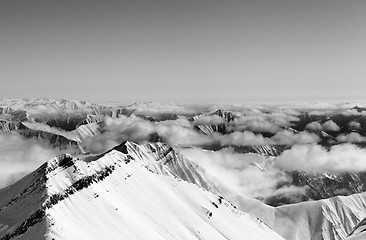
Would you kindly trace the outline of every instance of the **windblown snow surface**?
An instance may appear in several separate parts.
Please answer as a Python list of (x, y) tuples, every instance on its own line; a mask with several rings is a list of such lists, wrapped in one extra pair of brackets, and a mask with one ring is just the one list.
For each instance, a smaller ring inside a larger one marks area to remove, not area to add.
[(84, 157), (79, 159), (66, 154), (51, 160), (13, 185), (0, 191), (0, 239), (63, 239), (67, 240), (98, 239), (234, 239), (262, 240), (283, 239), (262, 221), (238, 209), (222, 196), (217, 194), (214, 179), (204, 176), (203, 170), (174, 152), (172, 148), (162, 144), (146, 144), (140, 146), (128, 141), (101, 155)]

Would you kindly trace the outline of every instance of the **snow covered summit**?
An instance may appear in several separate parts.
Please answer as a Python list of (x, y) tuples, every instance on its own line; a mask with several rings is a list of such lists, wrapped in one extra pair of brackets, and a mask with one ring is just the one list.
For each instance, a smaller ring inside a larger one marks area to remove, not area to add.
[(10, 187), (0, 190), (0, 239), (147, 239), (267, 239), (283, 239), (260, 220), (239, 210), (223, 197), (217, 194), (213, 180), (205, 176), (202, 169), (177, 154), (168, 146), (160, 143), (139, 145), (130, 142), (126, 142), (101, 155), (78, 158), (65, 154), (51, 160)]

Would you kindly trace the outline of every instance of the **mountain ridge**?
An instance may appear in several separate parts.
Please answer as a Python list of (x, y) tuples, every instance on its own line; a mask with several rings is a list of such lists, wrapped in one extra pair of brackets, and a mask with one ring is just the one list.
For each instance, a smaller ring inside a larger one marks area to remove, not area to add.
[[(162, 145), (147, 145), (143, 147), (160, 158), (154, 162), (143, 152), (138, 152), (134, 143), (126, 142), (103, 154), (97, 161), (86, 162), (79, 158), (66, 154), (56, 157), (44, 164), (37, 170), (8, 188), (0, 190), (3, 202), (7, 202), (4, 192), (19, 191), (14, 200), (10, 200), (0, 211), (0, 219), (4, 220), (5, 215), (14, 216), (14, 221), (9, 221), (0, 225), (1, 240), (16, 239), (85, 239), (101, 239), (102, 234), (109, 239), (119, 239), (124, 236), (129, 239), (138, 239), (142, 237), (155, 236), (154, 239), (172, 239), (176, 237), (181, 238), (199, 239), (205, 236), (214, 239), (242, 239), (246, 230), (249, 239), (282, 239), (260, 220), (238, 210), (224, 198), (203, 189), (193, 183), (199, 181), (197, 175), (184, 173), (185, 164), (177, 165), (180, 160), (168, 157), (171, 150), (159, 152), (155, 151)], [(96, 216), (98, 208), (106, 214), (103, 221), (96, 220), (85, 222), (89, 215)], [(107, 227), (108, 225), (112, 233), (97, 233), (92, 229), (101, 226)], [(137, 230), (134, 221), (149, 223), (142, 232)], [(117, 228), (115, 224), (117, 219), (134, 230)], [(170, 161), (174, 161), (174, 170), (163, 166)], [(184, 175), (186, 179), (178, 179), (176, 173)], [(180, 213), (178, 218), (170, 211), (174, 210)], [(161, 202), (172, 206), (161, 208)], [(16, 222), (18, 214), (25, 216)], [(88, 229), (94, 234), (86, 233), (82, 228)], [(136, 160), (139, 156), (143, 156), (144, 161)], [(28, 205), (27, 210), (19, 207), (24, 205)], [(40, 199), (36, 204), (32, 199)], [(146, 194), (155, 197), (146, 198)], [(160, 220), (166, 224), (157, 224)], [(119, 209), (124, 209), (121, 216)], [(126, 220), (125, 214), (131, 217)], [(135, 207), (135, 203), (143, 204)], [(151, 181), (141, 181), (146, 178)], [(154, 210), (159, 206), (159, 211)]]

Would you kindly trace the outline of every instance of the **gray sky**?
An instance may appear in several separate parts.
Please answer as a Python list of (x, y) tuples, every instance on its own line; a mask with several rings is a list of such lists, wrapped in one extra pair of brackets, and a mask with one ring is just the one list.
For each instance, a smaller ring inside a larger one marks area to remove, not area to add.
[(0, 97), (44, 97), (119, 101), (126, 103), (141, 101), (182, 102), (232, 102), (286, 100), (348, 100), (363, 98), (366, 84), (366, 0), (266, 0), (239, 1), (191, 0), (180, 1), (172, 0), (161, 1), (147, 0), (114, 1), (36, 0), (31, 1), (3, 0), (0, 5)]

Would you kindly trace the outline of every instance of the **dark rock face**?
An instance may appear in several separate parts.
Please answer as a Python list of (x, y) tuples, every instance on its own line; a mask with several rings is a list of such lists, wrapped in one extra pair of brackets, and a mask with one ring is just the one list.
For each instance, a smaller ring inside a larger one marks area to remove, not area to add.
[(244, 153), (242, 154), (249, 153), (254, 153), (265, 156), (271, 156), (275, 157), (279, 156), (282, 152), (290, 148), (288, 147), (290, 146), (280, 145), (259, 145), (257, 146), (234, 146), (235, 152), (240, 153)]
[[(8, 233), (0, 231), (0, 240), (11, 239), (24, 233), (30, 228), (42, 222), (45, 215), (45, 210), (42, 206), (46, 198), (46, 176), (47, 164), (43, 164), (42, 166), (13, 185), (7, 188), (0, 190), (0, 219), (12, 227), (13, 229)], [(8, 197), (12, 196), (12, 198)]]
[(296, 186), (309, 186), (308, 190), (306, 194), (309, 199), (317, 200), (327, 198), (333, 197), (339, 195), (345, 196), (366, 191), (366, 173), (363, 172), (359, 173), (342, 173), (334, 174), (330, 173), (324, 174), (308, 174), (301, 172), (291, 172), (291, 174), (293, 181), (292, 183)]
[(272, 206), (279, 206), (287, 204), (296, 203), (305, 201), (325, 199), (337, 196), (348, 196), (353, 194), (365, 192), (366, 190), (366, 172), (354, 173), (327, 173), (311, 174), (297, 171), (287, 172), (292, 181), (282, 184), (286, 185), (299, 187), (304, 189), (304, 193), (300, 193), (296, 195), (274, 196), (264, 200), (268, 204)]
[(199, 125), (195, 125), (194, 127), (196, 131), (202, 132), (205, 134), (216, 132), (223, 134), (231, 133), (232, 132), (232, 128), (230, 126), (231, 122), (235, 119), (235, 117), (231, 111), (224, 111), (220, 109), (208, 114), (206, 113), (194, 116), (190, 118), (190, 121), (193, 122), (201, 117), (206, 116), (218, 116), (222, 118), (226, 122), (216, 125), (205, 126)]
[(58, 166), (63, 168), (67, 168), (73, 165), (74, 163), (73, 158), (69, 156), (65, 155), (67, 156), (64, 156), (64, 157), (60, 159)]
[(50, 196), (46, 199), (45, 204), (44, 203), (45, 208), (51, 208), (52, 206), (65, 199), (79, 191), (90, 186), (91, 184), (96, 183), (103, 180), (113, 172), (115, 168), (114, 166), (108, 166), (92, 175), (83, 177), (75, 182), (69, 187), (65, 189), (63, 194), (60, 193), (54, 194)]
[(7, 132), (15, 131), (25, 129), (27, 128), (22, 124), (23, 123), (11, 121), (5, 120), (0, 120), (0, 131)]
[(5, 119), (11, 121), (17, 122), (21, 122), (27, 120), (27, 112), (24, 110), (14, 110), (10, 108), (8, 108), (0, 107), (0, 116), (2, 119), (4, 115), (6, 115)]
[(121, 152), (125, 154), (128, 154), (126, 143), (126, 141), (124, 142), (119, 145), (115, 146), (112, 150), (116, 150)]
[(51, 127), (55, 127), (66, 131), (70, 131), (74, 130), (79, 126), (85, 124), (87, 124), (86, 119), (87, 115), (84, 113), (82, 114), (69, 115), (63, 116), (65, 115), (55, 116), (51, 116), (45, 119), (43, 118), (39, 118), (33, 119), (36, 121), (42, 123), (44, 123)]
[(2, 238), (1, 236), (1, 240), (9, 240), (15, 237), (25, 233), (30, 228), (39, 223), (43, 221), (45, 216), (45, 211), (44, 209), (40, 209), (36, 211), (32, 214), (32, 215), (23, 222), (22, 221), (21, 225), (16, 228), (13, 232), (5, 234)]
[(360, 129), (356, 129), (359, 134), (364, 135), (366, 134), (366, 117), (362, 115), (345, 115), (341, 114), (329, 115), (310, 115), (306, 112), (302, 113), (304, 114), (298, 116), (301, 121), (294, 122), (292, 128), (298, 131), (304, 131), (307, 124), (316, 121), (321, 124), (329, 120), (331, 120), (337, 124), (340, 128), (340, 130), (336, 132), (326, 132), (331, 136), (323, 136), (318, 133), (322, 140), (328, 140), (329, 137), (335, 137), (339, 134), (342, 133), (346, 134), (356, 130), (350, 126), (350, 122), (356, 122), (360, 123)]
[[(366, 223), (366, 218), (364, 219), (357, 224), (348, 235), (348, 237), (353, 236), (351, 237), (356, 236), (363, 233), (363, 235), (366, 231), (366, 227), (365, 229)], [(361, 239), (360, 237), (359, 239)]]
[(25, 127), (24, 129), (18, 130), (18, 133), (23, 136), (30, 139), (32, 138), (41, 139), (58, 149), (63, 150), (73, 146), (76, 148), (78, 143), (74, 142), (76, 141), (70, 140), (60, 135), (55, 134), (37, 130), (29, 129)]
[(366, 108), (357, 106), (356, 106), (351, 109), (353, 109), (357, 110), (359, 112), (366, 111)]

